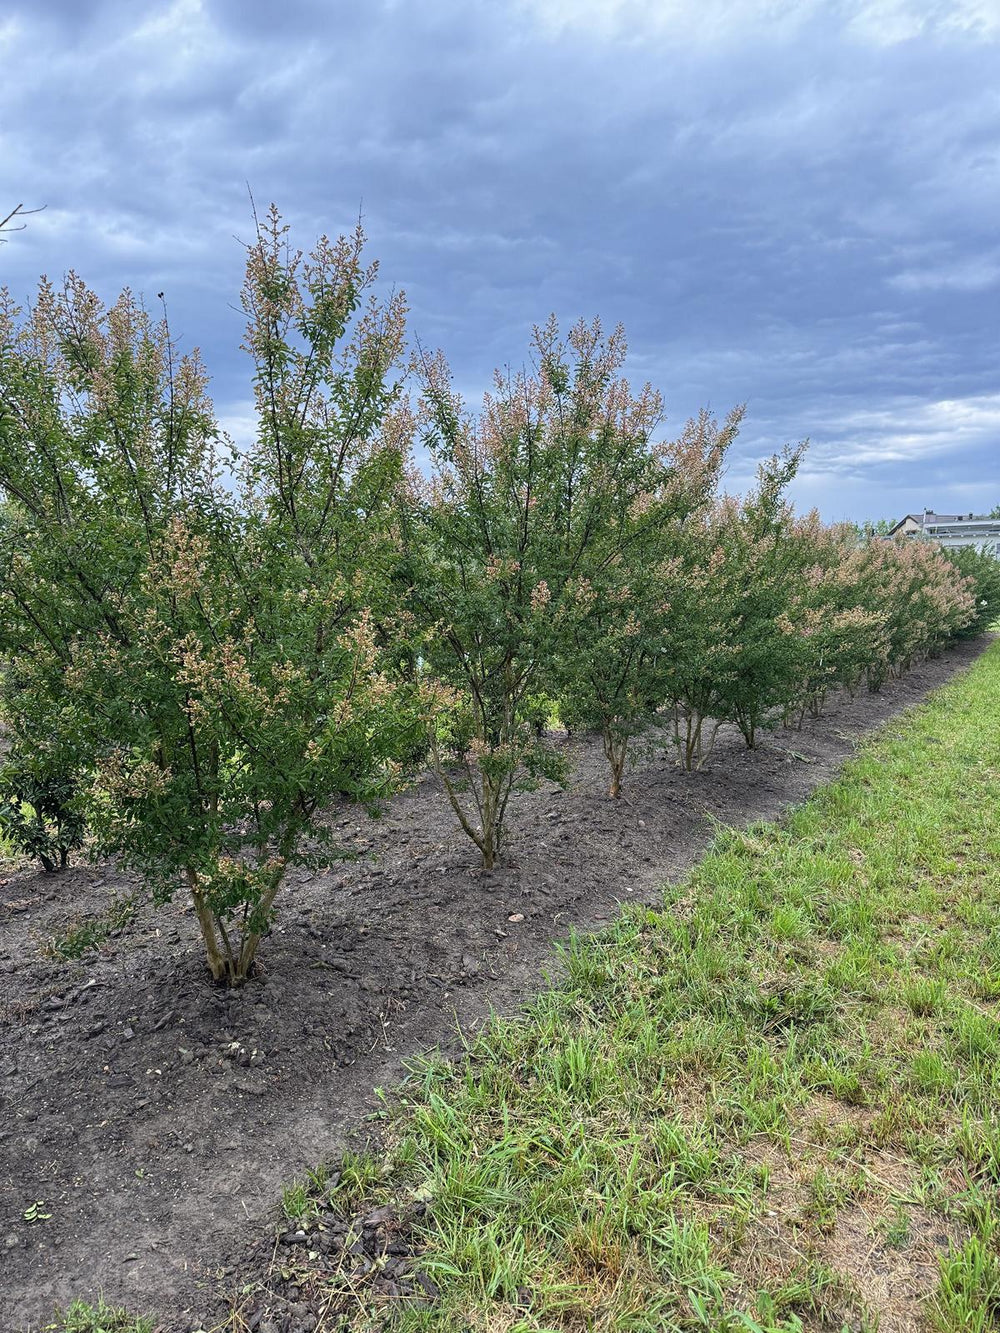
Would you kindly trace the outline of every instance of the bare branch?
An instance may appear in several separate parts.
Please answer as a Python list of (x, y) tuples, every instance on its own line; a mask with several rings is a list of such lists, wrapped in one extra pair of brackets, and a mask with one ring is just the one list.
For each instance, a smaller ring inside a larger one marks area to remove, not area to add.
[[(26, 224), (22, 222), (17, 225), (9, 225), (15, 220), (43, 211), (45, 206), (33, 209), (27, 209), (20, 203), (0, 221), (0, 233), (25, 230)], [(4, 243), (2, 235), (0, 235), (0, 243)]]

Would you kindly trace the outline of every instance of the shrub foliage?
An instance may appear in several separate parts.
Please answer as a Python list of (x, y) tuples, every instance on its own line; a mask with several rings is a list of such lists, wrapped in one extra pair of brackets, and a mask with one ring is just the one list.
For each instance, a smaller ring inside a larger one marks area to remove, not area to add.
[(249, 247), (243, 299), (258, 412), (257, 437), (242, 449), (228, 448), (213, 419), (199, 360), (177, 356), (167, 333), (128, 292), (109, 310), (75, 277), (58, 293), (46, 284), (25, 316), (7, 306), (0, 334), (0, 479), (18, 518), (4, 580), (3, 645), (19, 666), (19, 734), (25, 743), (57, 726), (63, 735), (98, 845), (144, 873), (164, 900), (185, 884), (194, 903), (213, 977), (238, 983), (248, 975), (289, 866), (315, 853), (321, 806), (340, 793), (371, 805), (390, 791), (418, 717), (413, 688), (392, 678), (385, 645), (399, 640), (399, 608), (391, 598), (399, 549), (396, 497), (402, 475), (396, 379), (403, 343), (403, 301), (370, 297), (376, 271), (362, 263), (362, 235), (320, 242), (308, 259), (289, 250), (284, 226), (272, 210)]
[[(621, 795), (630, 746), (672, 741), (685, 768), (705, 763), (719, 725), (733, 723), (753, 747), (767, 728), (819, 712), (830, 689), (871, 687), (995, 617), (1000, 594), (996, 563), (915, 540), (890, 541), (795, 515), (786, 497), (804, 445), (769, 460), (744, 498), (719, 494), (720, 473), (743, 420), (738, 407), (721, 423), (703, 412), (673, 441), (660, 439), (662, 400), (649, 384), (635, 392), (624, 375), (625, 337), (596, 323), (536, 328), (525, 369), (498, 373), (478, 412), (461, 402), (441, 354), (407, 356), (403, 297), (381, 295), (359, 231), (299, 254), (273, 208), (249, 243), (242, 300), (257, 419), (253, 439), (232, 443), (217, 426), (198, 354), (180, 355), (166, 328), (128, 291), (108, 308), (73, 274), (59, 290), (44, 280), (30, 308), (0, 304), (0, 681), (7, 746), (0, 778), (0, 820), (7, 835), (54, 870), (82, 843), (141, 871), (162, 901), (183, 887), (194, 903), (212, 976), (235, 984), (248, 977), (292, 866), (333, 856), (320, 814), (333, 799), (349, 799), (376, 810), (413, 764), (429, 758), (458, 821), (489, 869), (504, 853), (511, 793), (566, 773), (565, 751), (545, 732), (549, 717), (602, 734), (612, 798)], [(430, 457), (426, 473), (412, 464), (416, 445)]]

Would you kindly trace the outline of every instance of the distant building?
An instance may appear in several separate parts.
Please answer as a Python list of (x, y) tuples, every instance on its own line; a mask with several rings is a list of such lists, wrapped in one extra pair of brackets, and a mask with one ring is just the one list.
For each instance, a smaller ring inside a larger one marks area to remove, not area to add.
[(928, 510), (918, 515), (908, 514), (890, 529), (889, 536), (921, 536), (938, 542), (944, 547), (977, 547), (985, 553), (1000, 559), (1000, 520), (980, 515), (941, 515)]

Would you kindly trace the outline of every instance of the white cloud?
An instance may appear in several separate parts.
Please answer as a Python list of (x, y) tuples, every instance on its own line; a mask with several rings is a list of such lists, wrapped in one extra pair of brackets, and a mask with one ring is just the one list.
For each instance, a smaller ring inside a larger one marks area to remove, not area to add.
[(997, 0), (950, 0), (952, 2), (939, 7), (944, 11), (940, 20), (941, 24), (944, 28), (963, 32), (989, 39), (1000, 35), (1000, 8), (997, 4)]
[(579, 30), (597, 37), (638, 37), (659, 36), (667, 39), (714, 43), (735, 40), (748, 28), (761, 28), (776, 36), (800, 27), (819, 6), (819, 0), (701, 0), (701, 4), (688, 0), (521, 0), (521, 4), (548, 32), (557, 33)]
[(1000, 34), (1000, 6), (993, 0), (765, 0), (520, 0), (520, 7), (553, 35), (576, 30), (597, 39), (658, 37), (700, 43), (737, 43), (750, 33), (772, 41), (785, 38), (812, 21), (831, 21), (853, 40), (879, 47), (893, 46), (926, 35), (971, 37), (989, 41)]
[(634, 38), (652, 35), (703, 42), (715, 42), (733, 38), (748, 27), (761, 26), (774, 35), (797, 28), (820, 7), (819, 0), (655, 0), (520, 0), (520, 6), (552, 34), (577, 29), (599, 38), (615, 37)]
[(930, 11), (936, 6), (914, 3), (910, 0), (869, 0), (864, 4), (849, 6), (855, 11), (848, 17), (847, 30), (850, 35), (865, 42), (880, 46), (891, 46), (920, 36), (932, 21)]
[(905, 399), (888, 402), (880, 408), (848, 411), (842, 418), (830, 417), (810, 432), (814, 442), (810, 452), (810, 462), (814, 471), (855, 471), (868, 465), (916, 462), (960, 454), (968, 449), (1000, 441), (1000, 392), (926, 402)]
[(980, 256), (974, 255), (948, 262), (906, 269), (892, 276), (887, 280), (889, 285), (903, 292), (943, 291), (966, 292), (970, 293), (988, 290), (1000, 283), (1000, 259), (986, 255)]
[(252, 401), (246, 401), (230, 403), (223, 409), (217, 411), (217, 423), (222, 433), (242, 450), (248, 449), (255, 439), (259, 425)]

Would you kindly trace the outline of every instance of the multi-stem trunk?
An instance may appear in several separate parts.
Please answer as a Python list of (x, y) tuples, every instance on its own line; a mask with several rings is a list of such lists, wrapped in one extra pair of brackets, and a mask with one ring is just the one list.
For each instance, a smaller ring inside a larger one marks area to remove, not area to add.
[(480, 847), (483, 860), (483, 868), (491, 871), (494, 867), (497, 853), (500, 830), (498, 816), (500, 793), (495, 783), (488, 776), (482, 775), (481, 814), (482, 837)]
[(692, 771), (695, 767), (695, 760), (700, 753), (703, 718), (702, 714), (688, 706), (684, 716), (684, 730), (682, 738), (679, 719), (675, 713), (674, 726), (675, 740), (679, 747), (683, 747), (683, 766), (686, 771)]
[(683, 735), (680, 728), (679, 707), (675, 708), (674, 721), (674, 732), (675, 742), (683, 751), (683, 766), (688, 771), (699, 771), (711, 755), (721, 723), (718, 719), (712, 725), (707, 746), (703, 741), (703, 730), (707, 715), (698, 708), (688, 704), (685, 709), (684, 719), (685, 725)]
[[(241, 985), (249, 977), (262, 937), (262, 932), (248, 927), (233, 939), (224, 920), (212, 911), (207, 901), (196, 870), (189, 868), (186, 875), (206, 952), (207, 961), (214, 981), (225, 981), (232, 986)], [(260, 902), (255, 907), (254, 915), (259, 921), (267, 919), (283, 880), (286, 861), (282, 856), (275, 862), (275, 866)]]
[(219, 937), (216, 927), (216, 919), (205, 899), (197, 872), (194, 868), (189, 867), (185, 873), (206, 951), (208, 965), (214, 980), (221, 981), (226, 973), (226, 960), (219, 946)]
[(736, 714), (736, 722), (748, 749), (756, 749), (757, 733), (757, 715), (751, 710), (737, 709)]
[(428, 732), (433, 769), (446, 794), (463, 831), (481, 852), (483, 869), (493, 870), (501, 849), (507, 803), (515, 782), (515, 771), (496, 762), (497, 756), (515, 746), (518, 732), (517, 701), (523, 694), (525, 683), (509, 660), (503, 667), (503, 687), (498, 711), (491, 708), (482, 686), (472, 688), (470, 701), (475, 719), (475, 743), (459, 760), (465, 770), (466, 784), (474, 810), (465, 808), (459, 794), (459, 789), (446, 768), (434, 724), (430, 725)]
[(610, 770), (609, 795), (615, 799), (621, 799), (622, 781), (629, 743), (628, 735), (616, 734), (608, 722), (602, 725), (602, 735), (604, 751)]
[(430, 750), (434, 772), (442, 786), (463, 831), (481, 852), (483, 869), (493, 870), (499, 852), (503, 830), (503, 818), (512, 783), (508, 775), (493, 779), (470, 761), (466, 763), (467, 787), (471, 791), (478, 818), (478, 828), (463, 806), (458, 789), (445, 765), (436, 736), (432, 727), (430, 733)]

